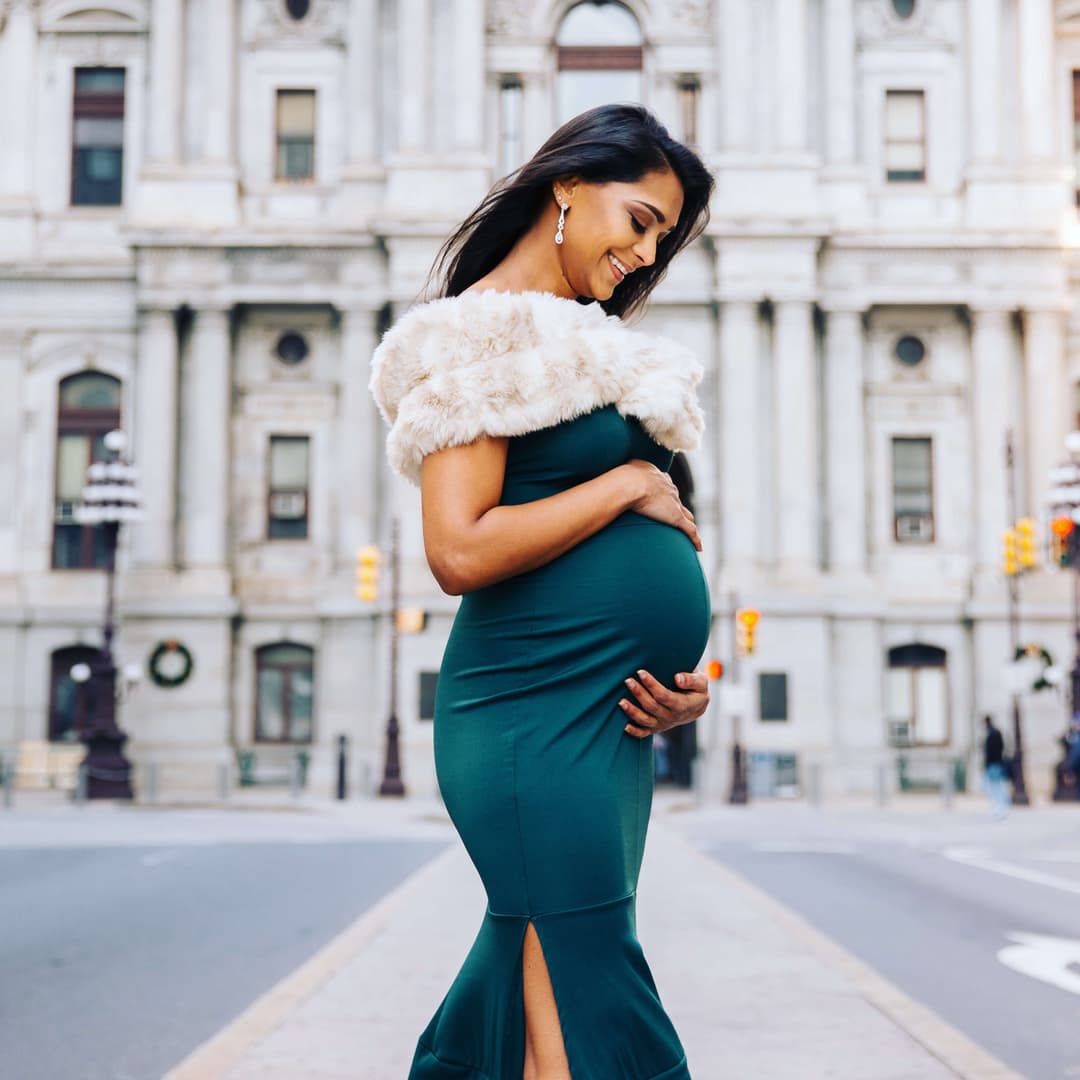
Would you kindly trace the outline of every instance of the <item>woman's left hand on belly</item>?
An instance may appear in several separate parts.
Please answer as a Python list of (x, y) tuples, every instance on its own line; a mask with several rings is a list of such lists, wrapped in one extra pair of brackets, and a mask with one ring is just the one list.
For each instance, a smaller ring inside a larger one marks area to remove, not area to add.
[(631, 722), (624, 728), (628, 734), (641, 738), (693, 721), (703, 715), (709, 703), (708, 679), (700, 672), (681, 673), (675, 676), (678, 689), (670, 689), (659, 682), (647, 670), (638, 670), (638, 679), (628, 678), (625, 682), (637, 703), (625, 698), (620, 700), (620, 705)]

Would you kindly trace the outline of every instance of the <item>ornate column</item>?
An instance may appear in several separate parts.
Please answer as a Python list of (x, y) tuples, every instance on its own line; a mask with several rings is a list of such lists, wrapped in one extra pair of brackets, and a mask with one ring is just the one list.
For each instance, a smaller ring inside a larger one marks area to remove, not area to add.
[(398, 59), (399, 131), (398, 153), (425, 155), (428, 147), (428, 124), (431, 70), (430, 56), (431, 50), (428, 0), (399, 0), (398, 7), (397, 42)]
[(808, 108), (807, 99), (807, 35), (806, 0), (775, 0), (775, 68), (774, 97), (776, 104), (776, 148), (782, 151), (802, 151), (806, 149)]
[(853, 0), (825, 0), (825, 37), (826, 157), (830, 164), (851, 163), (855, 158), (855, 37), (853, 11)]
[(171, 567), (175, 562), (174, 529), (176, 510), (176, 446), (178, 402), (178, 344), (174, 310), (165, 308), (150, 308), (139, 312), (135, 386), (134, 447), (133, 459), (140, 472), (140, 484), (143, 495), (144, 519), (131, 533), (134, 567)]
[(759, 346), (758, 305), (753, 301), (738, 300), (723, 303), (720, 326), (720, 349), (718, 386), (720, 399), (716, 414), (720, 418), (721, 456), (720, 483), (724, 565), (735, 571), (757, 562), (756, 526), (757, 522), (757, 475), (746, 459), (747, 447), (754, 446), (758, 411), (758, 380)]
[(149, 66), (150, 88), (147, 112), (152, 121), (149, 125), (149, 160), (154, 163), (176, 163), (180, 158), (181, 75), (184, 56), (184, 42), (182, 0), (153, 0), (150, 27), (150, 61)]
[(371, 355), (376, 345), (376, 312), (369, 308), (348, 309), (341, 313), (340, 346), (340, 390), (337, 429), (337, 460), (340, 471), (337, 479), (338, 505), (337, 558), (339, 566), (352, 566), (356, 547), (377, 541), (376, 496), (383, 453), (382, 422), (368, 388)]
[(189, 341), (182, 384), (181, 471), (183, 559), (184, 568), (223, 567), (226, 563), (229, 509), (231, 357), (229, 310), (204, 307), (196, 311)]
[(755, 77), (752, 66), (750, 0), (722, 0), (721, 14), (718, 23), (720, 37), (721, 73), (721, 95), (723, 114), (723, 136), (720, 142), (724, 152), (745, 151), (750, 148), (754, 113), (754, 97), (751, 88)]
[(1053, 91), (1055, 72), (1053, 43), (1054, 35), (1052, 0), (1018, 0), (1018, 24), (1020, 49), (1021, 135), (1025, 157), (1044, 160), (1054, 157), (1054, 121), (1056, 113)]
[(19, 467), (24, 458), (19, 443), (21, 430), (20, 417), (22, 398), (23, 359), (20, 333), (0, 331), (0, 576), (11, 575), (10, 581), (13, 588), (20, 563), (18, 547), (18, 520), (16, 512), (19, 502)]
[(811, 304), (807, 301), (788, 300), (776, 303), (774, 330), (774, 419), (777, 451), (776, 466), (777, 511), (784, 524), (778, 531), (777, 557), (780, 571), (804, 574), (816, 571), (818, 555), (818, 504), (817, 381), (815, 377), (815, 354)]
[(485, 21), (483, 0), (456, 0), (454, 6), (454, 87), (453, 135), (455, 149), (478, 152), (483, 149), (484, 89), (486, 75), (485, 56)]
[(971, 130), (971, 155), (973, 162), (985, 162), (998, 159), (1000, 151), (1000, 61), (1002, 45), (1000, 3), (987, 3), (983, 0), (967, 0), (967, 49), (969, 110)]
[(375, 163), (378, 157), (377, 86), (379, 65), (378, 44), (378, 0), (352, 0), (348, 7), (347, 100), (347, 117), (348, 159), (350, 163)]
[(233, 111), (236, 100), (235, 72), (236, 36), (236, 12), (234, 0), (214, 0), (206, 8), (206, 68), (207, 88), (203, 160), (219, 163), (232, 163), (235, 158), (233, 131)]
[(12, 0), (4, 22), (0, 46), (0, 85), (5, 91), (4, 106), (0, 111), (0, 134), (3, 138), (3, 151), (0, 155), (0, 201), (6, 197), (29, 199), (31, 195), (33, 154), (33, 139), (36, 98), (34, 82), (37, 51), (37, 38), (32, 0)]
[(1037, 310), (1024, 312), (1024, 371), (1027, 407), (1027, 484), (1026, 511), (1036, 516), (1041, 512), (1049, 482), (1049, 470), (1064, 457), (1064, 438), (1069, 428), (1067, 423), (1069, 396), (1066, 383), (1064, 314), (1057, 310)]
[(867, 557), (864, 390), (862, 313), (856, 310), (834, 310), (827, 315), (825, 369), (828, 533), (831, 570), (836, 572), (865, 573)]
[(975, 519), (980, 525), (975, 531), (976, 569), (984, 574), (998, 576), (1001, 553), (1001, 535), (1009, 520), (1010, 511), (1006, 499), (1005, 464), (1005, 440), (1010, 421), (1011, 388), (1014, 384), (1011, 369), (1011, 313), (1002, 309), (986, 309), (971, 311), (971, 372), (973, 404)]

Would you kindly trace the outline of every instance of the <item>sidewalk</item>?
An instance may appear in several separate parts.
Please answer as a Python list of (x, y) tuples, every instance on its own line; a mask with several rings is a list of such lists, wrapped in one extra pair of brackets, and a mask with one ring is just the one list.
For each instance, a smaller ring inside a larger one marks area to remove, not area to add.
[[(638, 901), (639, 933), (663, 999), (681, 1035), (695, 1080), (1019, 1080), (1018, 1076), (763, 893), (697, 851), (661, 814), (651, 825)], [(484, 891), (461, 846), (455, 842), (296, 972), (273, 989), (166, 1077), (174, 1080), (405, 1080), (417, 1037), (444, 994), (472, 942), (484, 909)]]

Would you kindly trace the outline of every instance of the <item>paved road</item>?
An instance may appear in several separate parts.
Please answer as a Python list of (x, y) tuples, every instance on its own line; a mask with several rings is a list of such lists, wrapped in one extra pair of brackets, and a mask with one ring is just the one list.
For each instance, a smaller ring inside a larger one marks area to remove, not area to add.
[(0, 849), (0, 1042), (4, 1080), (154, 1080), (319, 949), (394, 886), (445, 847), (442, 841), (308, 839), (304, 842), (215, 843), (188, 839), (180, 844), (19, 848)]
[(1038, 826), (1018, 813), (999, 827), (975, 815), (910, 820), (878, 814), (842, 815), (789, 813), (765, 807), (741, 818), (723, 815), (711, 824), (696, 824), (692, 831), (697, 845), (789, 907), (1022, 1074), (1035, 1080), (1074, 1080), (1080, 1076), (1080, 815), (1043, 818)]

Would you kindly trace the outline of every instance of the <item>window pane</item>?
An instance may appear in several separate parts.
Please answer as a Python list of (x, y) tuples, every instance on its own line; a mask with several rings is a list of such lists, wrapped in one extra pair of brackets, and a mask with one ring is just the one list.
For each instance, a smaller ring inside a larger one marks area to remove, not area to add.
[(287, 643), (282, 643), (262, 648), (258, 653), (258, 660), (259, 666), (289, 665), (302, 665), (311, 666), (313, 657), (313, 650), (309, 647), (297, 644)]
[(558, 123), (562, 123), (587, 109), (600, 105), (623, 101), (641, 102), (642, 95), (640, 71), (560, 71), (557, 84), (558, 110)]
[(75, 72), (75, 92), (105, 93), (122, 93), (124, 89), (125, 69), (89, 68), (78, 68)]
[(75, 119), (74, 128), (75, 143), (77, 147), (84, 148), (92, 147), (119, 148), (123, 142), (123, 119), (118, 117), (80, 117)]
[(71, 569), (79, 567), (81, 560), (80, 556), (83, 527), (78, 525), (57, 525), (54, 529), (53, 556), (52, 566), (56, 569)]
[(90, 463), (90, 439), (82, 434), (64, 434), (60, 436), (57, 451), (57, 469), (56, 496), (58, 500), (76, 501), (81, 499), (82, 490), (86, 482), (87, 470)]
[(886, 131), (888, 140), (904, 140), (921, 141), (924, 136), (924, 123), (923, 92), (889, 92), (887, 94), (886, 111)]
[(759, 673), (759, 692), (760, 720), (764, 722), (773, 721), (787, 721), (788, 717), (787, 688), (787, 673)]
[(283, 680), (282, 672), (272, 668), (262, 668), (258, 673), (257, 728), (256, 739), (281, 740), (285, 735)]
[(885, 162), (889, 172), (905, 172), (922, 173), (925, 165), (925, 150), (922, 143), (913, 143), (899, 142), (886, 145)]
[(507, 81), (502, 85), (500, 93), (501, 156), (500, 167), (503, 175), (510, 173), (521, 164), (522, 100), (522, 85), (515, 81)]
[(912, 681), (911, 668), (891, 668), (886, 671), (886, 698), (885, 703), (887, 719), (891, 721), (911, 721), (914, 715), (912, 693)]
[(306, 490), (308, 483), (308, 466), (309, 438), (305, 437), (271, 437), (271, 448), (270, 482), (273, 490)]
[(556, 39), (558, 45), (637, 45), (642, 43), (642, 36), (637, 20), (630, 10), (618, 3), (595, 3), (588, 0), (570, 9), (560, 25)]
[(919, 668), (914, 670), (917, 702), (916, 707), (916, 724), (915, 729), (917, 741), (923, 743), (944, 743), (947, 739), (947, 709), (946, 668)]
[(120, 409), (120, 381), (105, 374), (95, 372), (77, 375), (64, 380), (60, 385), (59, 401), (62, 408), (103, 409)]
[(285, 179), (310, 179), (314, 177), (314, 146), (311, 140), (291, 140), (279, 142), (277, 164), (277, 177)]
[(315, 126), (315, 91), (278, 91), (278, 136), (298, 136), (311, 138), (314, 134)]
[(926, 514), (932, 511), (932, 484), (931, 441), (927, 439), (893, 439), (893, 450), (894, 513), (899, 514)]
[(310, 741), (312, 737), (312, 715), (313, 681), (311, 669), (305, 670), (294, 670), (289, 673), (290, 681), (290, 738), (294, 741)]

